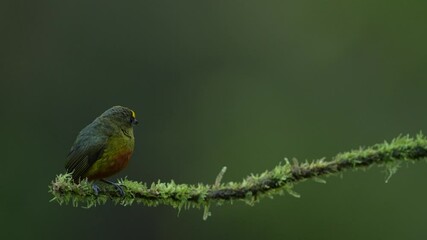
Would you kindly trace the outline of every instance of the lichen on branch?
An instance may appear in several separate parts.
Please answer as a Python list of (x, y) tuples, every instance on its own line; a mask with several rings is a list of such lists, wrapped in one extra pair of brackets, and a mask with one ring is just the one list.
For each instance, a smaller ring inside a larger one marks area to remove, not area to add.
[(70, 174), (59, 174), (49, 187), (49, 191), (54, 196), (52, 200), (62, 204), (71, 204), (75, 206), (82, 204), (88, 208), (103, 204), (110, 200), (117, 204), (128, 206), (136, 203), (148, 206), (168, 205), (179, 209), (186, 208), (204, 208), (204, 220), (210, 215), (208, 207), (214, 204), (218, 205), (236, 200), (242, 200), (251, 205), (259, 201), (263, 197), (286, 193), (299, 197), (293, 190), (293, 185), (307, 179), (324, 182), (320, 177), (342, 172), (348, 169), (355, 169), (365, 168), (375, 165), (384, 166), (389, 174), (386, 181), (393, 175), (402, 162), (413, 162), (427, 158), (427, 138), (421, 133), (414, 138), (407, 136), (400, 136), (391, 141), (339, 154), (327, 162), (324, 158), (310, 162), (299, 163), (296, 159), (289, 160), (285, 159), (284, 163), (279, 164), (271, 170), (258, 174), (253, 174), (245, 178), (240, 182), (234, 182), (220, 183), (226, 170), (225, 166), (218, 175), (214, 184), (177, 184), (173, 180), (167, 183), (159, 181), (150, 185), (140, 182), (125, 179), (119, 180), (125, 191), (125, 195), (121, 196), (111, 185), (99, 185), (101, 190), (97, 196), (93, 190), (92, 183), (85, 181), (74, 183)]

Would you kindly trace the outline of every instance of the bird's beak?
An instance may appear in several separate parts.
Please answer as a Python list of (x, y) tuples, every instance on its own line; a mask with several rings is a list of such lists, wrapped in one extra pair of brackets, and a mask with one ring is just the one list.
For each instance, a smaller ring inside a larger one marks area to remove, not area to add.
[(135, 125), (138, 125), (138, 120), (137, 119), (133, 119), (132, 123)]

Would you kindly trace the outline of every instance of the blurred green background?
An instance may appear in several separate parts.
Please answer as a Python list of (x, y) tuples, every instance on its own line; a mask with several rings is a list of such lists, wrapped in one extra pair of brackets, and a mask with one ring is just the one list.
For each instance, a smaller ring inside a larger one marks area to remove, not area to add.
[(49, 203), (48, 185), (55, 175), (64, 172), (65, 157), (78, 132), (106, 109), (114, 105), (123, 105), (133, 108), (142, 124), (135, 129), (136, 151), (127, 169), (117, 176), (145, 182), (174, 180), (180, 183), (212, 183), (223, 165), (229, 167), (223, 181), (238, 181), (248, 174), (271, 169), (286, 157), (310, 160), (392, 139), (400, 134), (427, 132), (426, 92), (427, 86), (427, 1), (149, 1), (0, 1), (0, 81), (2, 172), (0, 176), (1, 195), (0, 239), (326, 239), (426, 239), (427, 209), (427, 164), (406, 165), (386, 184), (384, 171), (378, 167), (328, 178), (326, 186), (310, 181), (297, 185), (295, 190), (303, 196), (299, 199), (288, 196), (265, 199), (253, 207), (240, 203), (211, 208), (213, 216), (203, 222), (201, 210), (182, 211), (177, 217), (177, 211), (168, 207), (149, 208), (140, 206), (124, 207), (109, 204), (88, 210)]

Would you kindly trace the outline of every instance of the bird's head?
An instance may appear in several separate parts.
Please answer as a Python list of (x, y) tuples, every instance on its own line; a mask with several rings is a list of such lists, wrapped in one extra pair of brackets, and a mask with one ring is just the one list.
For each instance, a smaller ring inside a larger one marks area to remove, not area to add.
[(120, 106), (115, 106), (107, 110), (99, 117), (104, 118), (105, 118), (117, 124), (119, 127), (124, 128), (128, 128), (133, 126), (134, 125), (138, 124), (138, 120), (136, 119), (136, 115), (134, 111), (126, 107)]

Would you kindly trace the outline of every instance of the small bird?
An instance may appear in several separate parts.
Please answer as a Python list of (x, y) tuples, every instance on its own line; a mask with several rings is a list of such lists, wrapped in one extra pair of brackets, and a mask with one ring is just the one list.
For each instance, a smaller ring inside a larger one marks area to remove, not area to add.
[[(104, 179), (119, 172), (126, 167), (130, 159), (134, 149), (134, 142), (133, 125), (139, 124), (136, 118), (135, 112), (126, 107), (118, 106), (114, 106), (104, 112), (91, 123), (81, 130), (76, 139), (67, 157), (65, 167), (67, 171), (72, 174), (73, 180), (77, 182), (86, 178), (90, 181), (93, 180), (99, 180), (113, 185), (123, 197), (124, 192), (120, 185)], [(97, 195), (99, 191), (99, 187), (93, 183), (93, 189)]]

